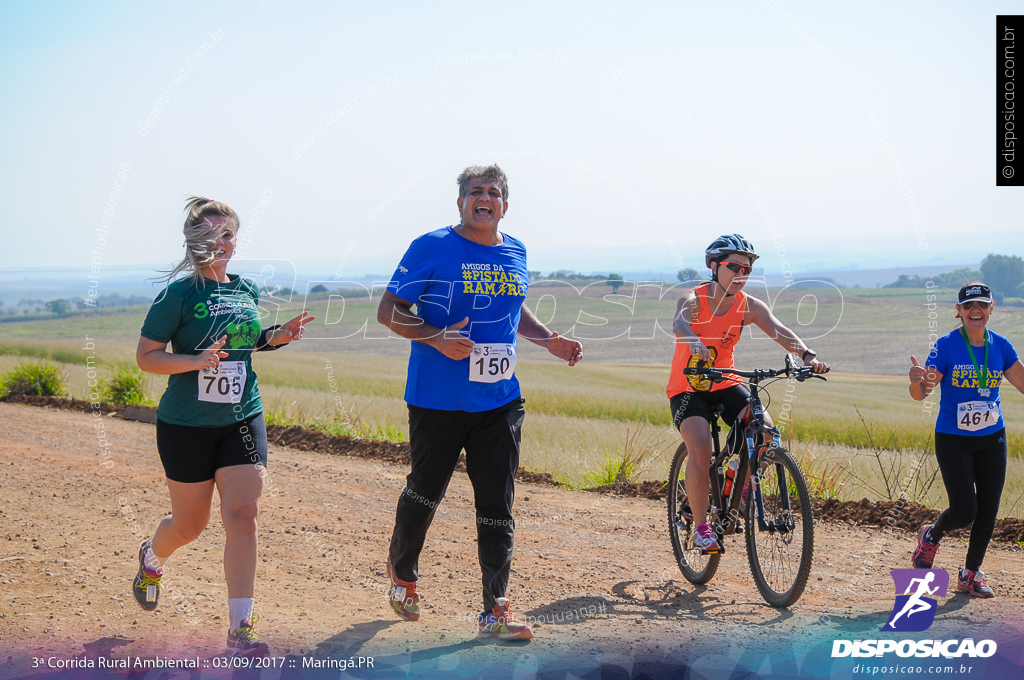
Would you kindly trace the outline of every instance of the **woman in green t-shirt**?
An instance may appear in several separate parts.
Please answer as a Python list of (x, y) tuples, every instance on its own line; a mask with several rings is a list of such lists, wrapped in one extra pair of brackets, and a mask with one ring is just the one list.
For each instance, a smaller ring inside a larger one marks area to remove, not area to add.
[(143, 325), (137, 351), (137, 364), (146, 372), (169, 375), (168, 386), (160, 401), (156, 431), (158, 452), (165, 470), (172, 511), (160, 523), (152, 539), (141, 543), (138, 572), (132, 585), (135, 599), (145, 611), (157, 608), (164, 563), (176, 549), (196, 539), (209, 523), (214, 487), (219, 493), (226, 538), (224, 563), (229, 602), (228, 647), (248, 655), (267, 655), (270, 649), (256, 635), (252, 613), (257, 556), (257, 514), (267, 462), (266, 431), (257, 380), (251, 366), (251, 352), (277, 348), (302, 337), (304, 325), (314, 320), (306, 311), (281, 326), (262, 329), (258, 306), (259, 292), (253, 282), (225, 272), (236, 245), (239, 219), (227, 204), (195, 196), (187, 202), (184, 228), (186, 256), (168, 276), (169, 282), (181, 272), (187, 275), (172, 281), (154, 302)]

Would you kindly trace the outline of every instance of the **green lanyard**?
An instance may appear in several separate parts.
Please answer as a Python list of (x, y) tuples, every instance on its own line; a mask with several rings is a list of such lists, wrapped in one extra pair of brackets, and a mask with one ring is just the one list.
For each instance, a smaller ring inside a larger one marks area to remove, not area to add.
[(967, 336), (965, 329), (961, 326), (961, 334), (963, 338), (969, 354), (975, 368), (979, 381), (979, 387), (978, 391), (980, 396), (986, 397), (990, 395), (990, 391), (987, 386), (988, 371), (989, 345), (986, 328), (985, 333), (985, 355), (984, 362), (980, 367)]

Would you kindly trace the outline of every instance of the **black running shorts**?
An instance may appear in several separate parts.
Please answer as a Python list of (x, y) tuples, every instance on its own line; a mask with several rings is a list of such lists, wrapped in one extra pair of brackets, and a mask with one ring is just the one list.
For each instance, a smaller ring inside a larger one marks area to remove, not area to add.
[(201, 427), (170, 424), (158, 419), (156, 428), (157, 448), (168, 480), (186, 483), (197, 483), (213, 479), (217, 469), (230, 466), (259, 464), (266, 467), (268, 462), (268, 451), (266, 429), (263, 414), (259, 414), (224, 427)]

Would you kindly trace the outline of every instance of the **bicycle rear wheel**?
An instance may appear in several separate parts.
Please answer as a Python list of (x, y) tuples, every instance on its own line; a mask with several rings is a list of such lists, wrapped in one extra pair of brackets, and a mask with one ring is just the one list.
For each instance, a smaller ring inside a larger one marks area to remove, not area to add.
[(681, 443), (676, 452), (671, 465), (667, 493), (668, 518), (669, 532), (676, 560), (685, 578), (693, 584), (700, 585), (709, 582), (717, 570), (720, 560), (720, 554), (709, 555), (696, 548), (693, 541), (696, 524), (690, 510), (685, 487), (685, 481), (687, 450), (685, 443)]
[(746, 547), (753, 577), (762, 596), (772, 607), (787, 607), (796, 602), (803, 592), (809, 577), (813, 558), (813, 521), (811, 499), (803, 476), (791, 454), (783, 448), (772, 448), (760, 457), (757, 471), (764, 510), (763, 522), (759, 522), (752, 493), (746, 511)]

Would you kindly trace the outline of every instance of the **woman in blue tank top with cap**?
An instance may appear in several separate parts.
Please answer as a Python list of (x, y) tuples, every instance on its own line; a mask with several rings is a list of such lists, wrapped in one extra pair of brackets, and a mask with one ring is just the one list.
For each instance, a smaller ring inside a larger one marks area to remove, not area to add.
[(910, 395), (917, 401), (925, 399), (938, 384), (942, 386), (935, 435), (936, 456), (950, 504), (933, 525), (922, 526), (919, 532), (919, 544), (913, 556), (913, 567), (923, 569), (931, 568), (941, 540), (947, 532), (972, 525), (964, 567), (959, 570), (958, 590), (982, 598), (994, 597), (980, 568), (994, 529), (1007, 467), (1007, 444), (1000, 397), (1000, 385), (1003, 378), (1024, 394), (1024, 368), (1013, 346), (1006, 337), (986, 328), (994, 306), (990, 288), (981, 282), (967, 283), (959, 290), (956, 315), (962, 326), (940, 338), (931, 349), (924, 366), (911, 356)]

